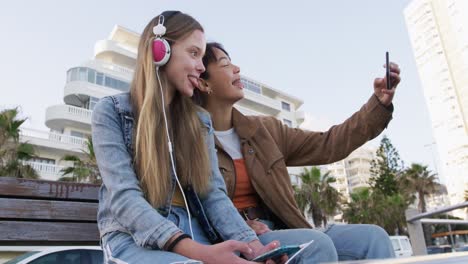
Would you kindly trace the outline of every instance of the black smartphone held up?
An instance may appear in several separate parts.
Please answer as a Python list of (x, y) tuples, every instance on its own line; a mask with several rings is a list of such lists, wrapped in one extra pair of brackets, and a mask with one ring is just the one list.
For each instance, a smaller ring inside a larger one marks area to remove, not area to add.
[(390, 90), (391, 89), (390, 72), (389, 57), (389, 53), (387, 50), (386, 55), (386, 86), (387, 90)]
[(285, 254), (287, 255), (291, 255), (297, 252), (301, 249), (301, 245), (291, 245), (287, 246), (281, 246), (263, 254), (251, 260), (251, 261), (256, 262), (263, 262), (269, 259), (274, 259), (279, 257)]

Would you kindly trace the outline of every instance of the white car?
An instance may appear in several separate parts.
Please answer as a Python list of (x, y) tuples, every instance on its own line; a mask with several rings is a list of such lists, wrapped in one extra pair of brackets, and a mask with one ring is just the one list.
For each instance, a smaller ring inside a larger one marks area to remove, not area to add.
[(6, 262), (5, 264), (65, 264), (63, 263), (72, 264), (103, 264), (103, 254), (102, 249), (98, 246), (58, 246), (56, 247), (48, 247), (36, 250), (33, 250), (26, 253)]
[(409, 257), (413, 255), (413, 253), (411, 245), (407, 236), (390, 236), (390, 237), (395, 254), (397, 258)]

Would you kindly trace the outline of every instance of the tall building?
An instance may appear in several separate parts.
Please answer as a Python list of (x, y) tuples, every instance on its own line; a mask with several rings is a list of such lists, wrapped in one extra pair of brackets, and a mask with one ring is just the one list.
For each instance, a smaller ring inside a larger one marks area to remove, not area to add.
[[(468, 0), (414, 0), (405, 8), (404, 13), (418, 71), (431, 119), (433, 133), (441, 164), (440, 172), (446, 180), (448, 194), (451, 204), (463, 202), (464, 190), (468, 190), (468, 43)], [(460, 210), (458, 216), (466, 217)]]
[[(82, 151), (85, 147), (86, 139), (91, 135), (91, 117), (93, 108), (99, 99), (106, 96), (128, 91), (136, 62), (138, 44), (140, 35), (121, 26), (115, 26), (108, 38), (97, 42), (94, 48), (94, 58), (68, 70), (64, 91), (63, 104), (49, 106), (46, 110), (46, 125), (51, 131), (41, 131), (30, 129), (22, 129), (21, 141), (26, 141), (34, 145), (37, 153), (37, 158), (27, 162), (40, 174), (41, 178), (49, 180), (57, 180), (61, 175), (60, 170), (70, 165), (60, 159), (65, 155), (70, 154), (84, 157)], [(304, 120), (303, 112), (296, 110), (302, 105), (303, 101), (245, 76), (240, 76), (245, 87), (244, 91), (245, 97), (235, 105), (243, 113), (249, 115), (266, 115), (275, 116), (284, 123), (292, 127), (298, 127)]]
[(326, 170), (334, 177), (338, 180), (333, 185), (348, 201), (351, 193), (358, 188), (363, 187), (369, 187), (369, 180), (371, 176), (370, 169), (372, 160), (375, 158), (376, 148), (366, 145), (365, 145), (352, 152), (349, 156), (342, 160), (325, 166)]

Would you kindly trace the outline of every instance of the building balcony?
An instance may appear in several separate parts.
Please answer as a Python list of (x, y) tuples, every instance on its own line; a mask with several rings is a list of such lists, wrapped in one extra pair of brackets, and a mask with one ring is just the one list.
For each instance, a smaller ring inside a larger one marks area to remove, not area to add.
[(94, 84), (86, 81), (70, 81), (65, 85), (64, 90), (64, 102), (68, 105), (72, 105), (77, 106), (82, 105), (89, 100), (90, 97), (101, 98), (107, 96), (123, 92), (118, 90), (103, 86)]
[(95, 45), (94, 51), (95, 55), (95, 57), (99, 57), (103, 55), (103, 54), (110, 53), (116, 54), (122, 56), (122, 55), (129, 58), (133, 61), (135, 61), (137, 56), (137, 50), (133, 48), (123, 45), (115, 41), (111, 40), (99, 40)]
[(24, 128), (21, 131), (20, 138), (21, 142), (26, 142), (33, 145), (37, 148), (46, 149), (52, 149), (57, 152), (63, 155), (67, 153), (81, 153), (83, 149), (87, 149), (86, 148), (87, 139), (64, 134), (45, 131), (38, 130), (34, 129)]
[(111, 63), (100, 60), (89, 60), (82, 65), (80, 66), (91, 68), (97, 71), (102, 72), (106, 74), (117, 76), (130, 81), (133, 78), (134, 70), (126, 67), (120, 66), (116, 64)]
[(244, 89), (244, 97), (239, 103), (247, 106), (255, 111), (262, 113), (266, 115), (271, 115), (275, 116), (280, 113), (282, 109), (281, 106), (281, 102), (251, 91), (247, 89)]
[(296, 114), (296, 118), (297, 126), (300, 126), (305, 120), (305, 112), (301, 111), (296, 111), (295, 114)]
[(53, 164), (49, 164), (38, 162), (36, 162), (24, 161), (24, 164), (30, 165), (39, 175), (41, 179), (46, 180), (51, 180), (55, 181), (59, 179), (62, 175), (61, 170), (67, 166), (61, 166)]
[(91, 117), (92, 111), (87, 109), (73, 106), (69, 105), (55, 105), (47, 108), (46, 111), (46, 119), (45, 123), (47, 127), (52, 128), (50, 129), (60, 131), (66, 126), (73, 127), (84, 130), (91, 130)]
[(266, 114), (260, 112), (254, 111), (246, 107), (236, 104), (235, 106), (237, 109), (238, 110), (244, 115), (250, 115), (261, 116)]

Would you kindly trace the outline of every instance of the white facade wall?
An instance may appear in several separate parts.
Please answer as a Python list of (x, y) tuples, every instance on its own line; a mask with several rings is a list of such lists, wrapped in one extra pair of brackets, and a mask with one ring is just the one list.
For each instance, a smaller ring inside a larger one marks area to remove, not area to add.
[[(463, 201), (464, 190), (468, 190), (468, 54), (468, 0), (414, 0), (407, 7), (404, 12), (407, 26), (417, 66), (432, 124), (433, 133), (441, 164), (439, 173), (446, 181), (449, 199), (453, 205)], [(465, 217), (464, 213), (459, 209), (458, 216)]]

